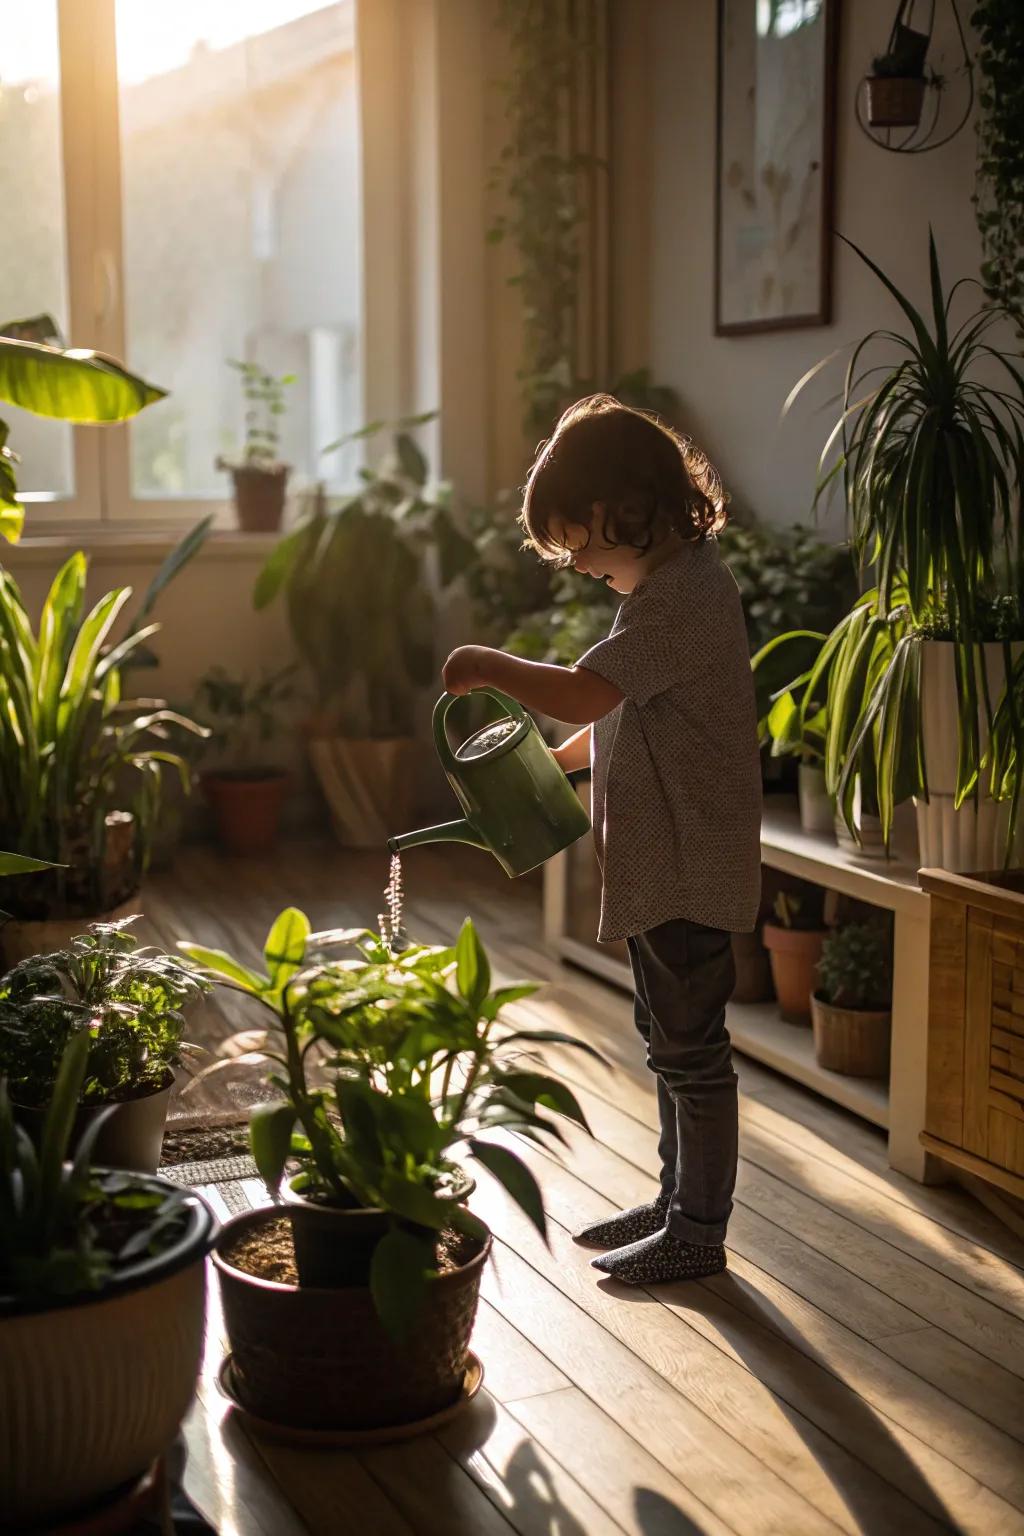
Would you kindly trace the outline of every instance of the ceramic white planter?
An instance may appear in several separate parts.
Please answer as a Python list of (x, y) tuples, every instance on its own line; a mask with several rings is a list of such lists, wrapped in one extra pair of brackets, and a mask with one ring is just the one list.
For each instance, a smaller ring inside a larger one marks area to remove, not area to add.
[(210, 1210), (196, 1196), (189, 1231), (171, 1254), (137, 1264), (135, 1277), (125, 1276), (104, 1293), (35, 1311), (18, 1311), (0, 1297), (0, 1528), (51, 1529), (51, 1524), (142, 1473), (173, 1440), (193, 1395), (203, 1344), (206, 1254), (215, 1224)]
[[(981, 872), (1003, 867), (1010, 812), (1009, 802), (998, 803), (983, 793), (956, 810), (955, 799), (959, 742), (959, 700), (955, 670), (955, 647), (952, 642), (925, 641), (921, 653), (921, 734), (929, 793), (928, 802), (915, 801), (921, 867), (942, 868), (952, 872)], [(992, 643), (976, 647), (980, 699), (982, 665), (987, 673), (989, 696), (995, 708), (1005, 689), (1005, 665), (1002, 644)], [(980, 746), (983, 753), (989, 738), (987, 718), (983, 703), (979, 711)]]
[(412, 739), (400, 738), (383, 740), (311, 736), (308, 745), (311, 764), (327, 801), (336, 837), (343, 847), (385, 847), (389, 837), (410, 830), (415, 799), (417, 743)]
[(801, 825), (804, 831), (814, 834), (831, 834), (833, 830), (834, 814), (832, 803), (827, 791), (824, 770), (816, 765), (802, 762), (799, 766), (798, 775), (799, 808)]

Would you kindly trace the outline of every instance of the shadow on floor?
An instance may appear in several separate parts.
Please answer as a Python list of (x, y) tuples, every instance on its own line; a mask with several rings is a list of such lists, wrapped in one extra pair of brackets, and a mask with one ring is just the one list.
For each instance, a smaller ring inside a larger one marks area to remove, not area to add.
[[(709, 1287), (685, 1281), (647, 1292), (608, 1279), (599, 1283), (621, 1300), (644, 1304), (670, 1304), (708, 1316), (753, 1375), (773, 1395), (774, 1401), (803, 1439), (844, 1502), (858, 1529), (873, 1536), (879, 1530), (879, 1477), (892, 1485), (891, 1528), (919, 1532), (934, 1522), (946, 1529), (958, 1527), (942, 1499), (905, 1451), (883, 1418), (827, 1364), (824, 1358), (765, 1295), (751, 1281), (741, 1281), (727, 1272)], [(764, 1358), (767, 1349), (792, 1368), (794, 1379), (793, 1402), (789, 1402), (785, 1382), (779, 1380), (778, 1363), (771, 1381), (765, 1381)], [(837, 1438), (837, 1396), (841, 1394), (841, 1439)], [(661, 1526), (650, 1527), (661, 1536)]]

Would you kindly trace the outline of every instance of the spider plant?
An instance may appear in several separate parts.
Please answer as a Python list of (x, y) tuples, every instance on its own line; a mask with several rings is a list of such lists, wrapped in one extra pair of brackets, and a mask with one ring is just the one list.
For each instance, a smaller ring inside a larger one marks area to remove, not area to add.
[[(121, 700), (121, 667), (160, 626), (144, 625), (119, 642), (110, 644), (113, 627), (130, 596), (130, 587), (106, 593), (88, 612), (85, 608), (86, 557), (78, 551), (59, 570), (42, 610), (36, 634), (11, 574), (0, 569), (0, 846), (63, 866), (45, 874), (28, 875), (11, 888), (20, 915), (58, 915), (76, 906), (86, 915), (97, 910), (108, 814), (131, 806), (137, 818), (137, 864), (144, 865), (148, 837), (158, 810), (162, 767), (174, 767), (187, 782), (187, 766), (167, 745), (168, 726), (203, 734), (202, 728), (155, 700)], [(134, 796), (125, 786), (134, 778)]]

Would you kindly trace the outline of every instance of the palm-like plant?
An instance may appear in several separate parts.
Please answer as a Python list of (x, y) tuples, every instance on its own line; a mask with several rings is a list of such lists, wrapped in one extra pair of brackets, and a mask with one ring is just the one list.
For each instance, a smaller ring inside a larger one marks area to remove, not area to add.
[[(202, 727), (153, 700), (121, 700), (121, 667), (160, 626), (144, 625), (116, 644), (109, 644), (113, 627), (130, 596), (130, 587), (108, 592), (89, 611), (85, 610), (86, 558), (76, 552), (57, 573), (34, 633), (14, 578), (0, 568), (0, 846), (67, 866), (45, 876), (45, 891), (32, 876), (12, 888), (20, 904), (65, 912), (71, 900), (95, 912), (96, 884), (101, 870), (107, 815), (130, 799), (139, 822), (138, 857), (144, 859), (148, 835), (158, 808), (162, 767), (174, 767), (187, 784), (188, 766), (169, 746), (169, 726), (203, 735)], [(127, 796), (126, 778), (135, 779), (135, 796)]]

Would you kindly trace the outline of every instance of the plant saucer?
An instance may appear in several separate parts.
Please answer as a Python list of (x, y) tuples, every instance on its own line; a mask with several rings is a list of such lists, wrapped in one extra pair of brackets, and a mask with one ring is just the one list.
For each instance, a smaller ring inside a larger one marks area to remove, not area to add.
[(485, 1367), (472, 1350), (468, 1355), (461, 1393), (452, 1404), (432, 1415), (415, 1421), (363, 1430), (343, 1429), (320, 1429), (282, 1424), (251, 1413), (238, 1399), (233, 1378), (232, 1353), (225, 1354), (217, 1375), (218, 1388), (229, 1401), (246, 1426), (268, 1438), (282, 1443), (312, 1447), (337, 1448), (354, 1448), (406, 1440), (435, 1430), (457, 1416), (478, 1394), (483, 1384)]

